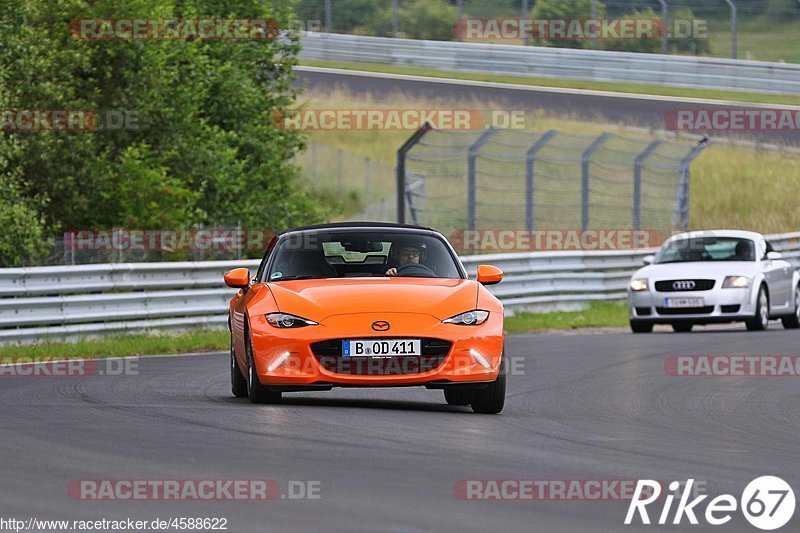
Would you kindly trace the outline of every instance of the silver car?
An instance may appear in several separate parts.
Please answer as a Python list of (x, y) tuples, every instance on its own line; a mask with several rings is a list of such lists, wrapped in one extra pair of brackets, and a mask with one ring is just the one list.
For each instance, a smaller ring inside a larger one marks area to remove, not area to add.
[(787, 329), (800, 327), (800, 296), (799, 275), (797, 269), (776, 252), (761, 234), (745, 231), (717, 230), (678, 234), (667, 240), (656, 255), (643, 258), (646, 265), (632, 276), (628, 288), (630, 326), (634, 333), (652, 332), (654, 324), (670, 324), (676, 332), (689, 332), (695, 324), (744, 321), (748, 330), (766, 330), (770, 319), (779, 318)]

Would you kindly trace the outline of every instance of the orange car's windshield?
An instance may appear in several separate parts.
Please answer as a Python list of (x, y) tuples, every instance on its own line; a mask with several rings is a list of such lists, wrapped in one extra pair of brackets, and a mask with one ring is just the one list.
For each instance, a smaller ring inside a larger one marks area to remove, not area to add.
[(302, 279), (391, 276), (442, 278), (461, 278), (461, 272), (451, 251), (442, 238), (421, 233), (387, 232), (341, 232), (322, 231), (298, 233), (280, 241), (273, 252), (270, 267), (263, 281), (280, 281)]

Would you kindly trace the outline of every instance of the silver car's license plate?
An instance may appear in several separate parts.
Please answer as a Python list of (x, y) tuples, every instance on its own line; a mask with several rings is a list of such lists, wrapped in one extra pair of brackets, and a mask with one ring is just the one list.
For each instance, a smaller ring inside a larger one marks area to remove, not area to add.
[(704, 307), (704, 298), (665, 298), (664, 303), (664, 308), (681, 308)]
[(417, 356), (422, 355), (421, 350), (421, 339), (350, 339), (342, 341), (342, 357), (385, 357), (408, 356)]

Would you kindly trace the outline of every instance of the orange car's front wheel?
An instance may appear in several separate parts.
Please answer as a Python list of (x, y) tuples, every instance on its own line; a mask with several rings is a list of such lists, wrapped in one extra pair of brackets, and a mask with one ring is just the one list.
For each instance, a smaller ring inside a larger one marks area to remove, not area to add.
[(245, 342), (247, 355), (248, 369), (248, 376), (247, 380), (248, 388), (248, 396), (252, 403), (265, 403), (270, 404), (279, 403), (281, 399), (282, 393), (273, 389), (270, 387), (261, 383), (256, 370), (249, 331), (246, 327), (245, 332)]
[(238, 398), (242, 398), (248, 396), (247, 382), (237, 365), (234, 351), (233, 336), (231, 333), (230, 353), (231, 385), (233, 395)]
[(504, 354), (503, 354), (499, 373), (497, 379), (484, 389), (477, 390), (472, 392), (471, 407), (475, 413), (490, 414), (496, 414), (502, 411), (505, 402), (506, 382), (506, 359)]

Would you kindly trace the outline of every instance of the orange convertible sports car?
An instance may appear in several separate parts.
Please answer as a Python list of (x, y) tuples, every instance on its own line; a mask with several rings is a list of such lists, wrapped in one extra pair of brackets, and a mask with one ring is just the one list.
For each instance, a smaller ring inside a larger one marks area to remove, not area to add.
[(499, 413), (504, 406), (506, 375), (503, 353), (503, 307), (484, 286), (500, 282), (503, 272), (487, 264), (478, 267), (477, 281), (470, 280), (452, 247), (442, 235), (428, 228), (382, 223), (349, 223), (312, 226), (284, 232), (273, 239), (254, 277), (243, 267), (225, 274), (226, 285), (240, 289), (230, 302), (232, 394), (261, 403), (278, 403), (283, 392), (325, 390), (335, 387), (375, 387), (420, 386), (443, 390), (448, 405), (470, 405), (476, 413)]

